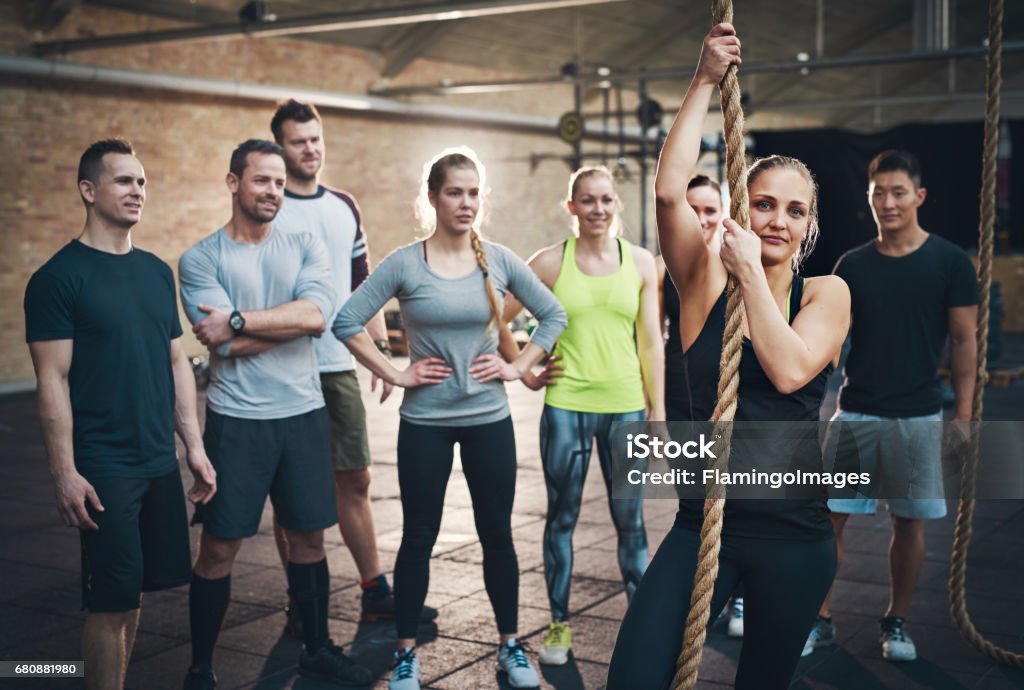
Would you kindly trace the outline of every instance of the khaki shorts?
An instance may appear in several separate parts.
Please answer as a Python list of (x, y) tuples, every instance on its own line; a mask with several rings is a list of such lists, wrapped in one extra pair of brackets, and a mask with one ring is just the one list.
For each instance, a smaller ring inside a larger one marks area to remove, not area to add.
[(366, 425), (366, 414), (356, 373), (352, 371), (321, 374), (321, 385), (330, 421), (330, 443), (334, 471), (363, 470), (371, 465)]

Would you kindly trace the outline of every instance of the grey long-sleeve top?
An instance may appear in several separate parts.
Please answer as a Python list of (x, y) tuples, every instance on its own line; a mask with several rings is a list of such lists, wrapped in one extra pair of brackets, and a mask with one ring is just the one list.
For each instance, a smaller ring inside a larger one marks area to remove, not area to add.
[[(479, 383), (469, 374), (469, 368), (479, 355), (497, 353), (498, 335), (495, 329), (486, 329), (491, 317), (482, 271), (475, 269), (461, 278), (447, 278), (432, 272), (424, 257), (422, 241), (398, 248), (385, 258), (339, 312), (331, 330), (342, 342), (359, 333), (374, 314), (392, 297), (397, 297), (412, 361), (430, 357), (442, 358), (454, 371), (444, 382), (406, 389), (400, 411), (402, 418), (413, 423), (435, 426), (469, 426), (497, 422), (510, 414), (503, 381)], [(502, 245), (484, 242), (492, 282), (502, 304), (509, 291), (541, 322), (531, 340), (549, 353), (568, 321), (560, 304), (521, 258)]]

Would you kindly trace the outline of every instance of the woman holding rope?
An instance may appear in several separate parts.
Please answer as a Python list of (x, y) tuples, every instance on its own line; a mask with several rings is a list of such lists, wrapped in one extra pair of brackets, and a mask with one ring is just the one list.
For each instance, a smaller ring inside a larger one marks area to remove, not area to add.
[[(731, 24), (716, 25), (705, 38), (696, 72), (662, 151), (655, 183), (660, 243), (668, 271), (680, 294), (680, 333), (687, 370), (689, 420), (709, 420), (715, 405), (729, 275), (740, 285), (747, 326), (742, 352), (736, 421), (816, 421), (827, 378), (836, 363), (849, 325), (850, 299), (846, 284), (832, 275), (805, 280), (795, 272), (817, 235), (816, 186), (808, 168), (796, 159), (774, 156), (755, 162), (748, 174), (750, 231), (727, 219), (720, 251), (716, 254), (705, 241), (698, 218), (686, 200), (686, 187), (698, 161), (701, 133), (711, 97), (730, 64), (740, 64), (740, 42)], [(788, 687), (811, 624), (834, 575), (836, 552), (824, 495), (814, 499), (727, 500), (717, 575), (710, 611), (720, 611), (733, 589), (742, 584), (745, 599), (744, 636), (735, 688), (765, 690)], [(682, 642), (699, 550), (704, 501), (681, 500), (677, 518), (645, 574), (620, 629), (609, 672), (608, 690), (662, 688), (670, 684)]]

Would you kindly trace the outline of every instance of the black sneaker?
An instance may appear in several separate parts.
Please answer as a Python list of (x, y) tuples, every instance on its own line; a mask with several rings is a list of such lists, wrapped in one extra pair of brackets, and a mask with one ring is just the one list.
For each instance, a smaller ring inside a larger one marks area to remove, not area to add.
[(304, 639), (302, 628), (302, 621), (297, 601), (293, 597), (289, 596), (285, 607), (286, 621), (285, 628), (288, 635), (293, 638), (301, 640)]
[(327, 645), (311, 655), (304, 649), (300, 656), (299, 665), (299, 673), (304, 676), (330, 681), (341, 686), (362, 686), (370, 684), (373, 680), (373, 675), (368, 669), (358, 664), (339, 647), (328, 641)]
[[(389, 592), (386, 596), (377, 598), (370, 596), (370, 590), (364, 590), (361, 599), (361, 622), (374, 622), (394, 620), (396, 616), (395, 600), (393, 592)], [(435, 620), (438, 616), (437, 609), (424, 605), (420, 615), (420, 622), (425, 623)]]
[(183, 686), (183, 690), (215, 690), (217, 683), (216, 677), (212, 670), (203, 671), (194, 668), (189, 670), (184, 680)]

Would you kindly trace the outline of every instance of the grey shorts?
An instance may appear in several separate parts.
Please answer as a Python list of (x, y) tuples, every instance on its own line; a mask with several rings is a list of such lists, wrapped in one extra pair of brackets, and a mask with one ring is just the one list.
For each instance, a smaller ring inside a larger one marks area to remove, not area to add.
[[(881, 481), (883, 485), (905, 487), (905, 495), (895, 496), (893, 489), (889, 488), (887, 502), (890, 513), (898, 517), (913, 519), (936, 519), (948, 514), (943, 492), (941, 447), (942, 439), (942, 413), (912, 418), (887, 418), (861, 413), (838, 410), (828, 424), (823, 443), (823, 455), (826, 465), (834, 461), (836, 471), (870, 472), (874, 481)], [(832, 512), (851, 514), (875, 514), (878, 502), (877, 498), (857, 497), (828, 500), (828, 506)]]
[(203, 439), (206, 452), (217, 473), (218, 491), (209, 504), (197, 507), (193, 523), (202, 523), (205, 532), (222, 539), (246, 538), (257, 532), (267, 496), (271, 499), (278, 523), (287, 530), (302, 532), (320, 531), (337, 523), (334, 483), (328, 448), (328, 417), (324, 407), (297, 416), (268, 420), (243, 419), (221, 415), (208, 409)]
[(330, 417), (330, 448), (334, 471), (363, 470), (370, 466), (371, 462), (368, 443), (365, 409), (361, 397), (361, 391), (355, 371), (347, 371), (321, 374), (320, 379), (327, 410)]

